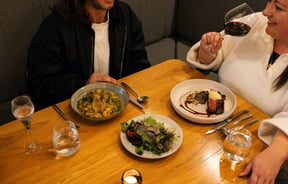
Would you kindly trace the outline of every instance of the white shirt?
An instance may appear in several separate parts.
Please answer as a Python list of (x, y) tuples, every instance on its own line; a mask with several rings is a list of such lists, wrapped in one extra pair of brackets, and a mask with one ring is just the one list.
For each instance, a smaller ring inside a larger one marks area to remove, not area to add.
[(106, 21), (106, 22), (98, 24), (94, 23), (91, 26), (95, 33), (94, 48), (94, 72), (100, 73), (104, 74), (109, 75), (109, 64), (110, 50), (108, 32), (108, 28), (109, 20)]
[(257, 13), (258, 19), (256, 23), (252, 28), (248, 35), (244, 37), (236, 37), (225, 35), (222, 48), (218, 51), (216, 59), (208, 65), (199, 63), (197, 56), (200, 42), (196, 43), (188, 52), (187, 57), (187, 61), (196, 67), (203, 69), (211, 69), (215, 70), (219, 69), (218, 74), (219, 81), (231, 89), (237, 94), (269, 115), (274, 117), (273, 118), (263, 120), (259, 128), (258, 135), (266, 144), (270, 144), (275, 133), (278, 127), (280, 129), (288, 135), (288, 85), (287, 83), (281, 88), (276, 91), (272, 91), (273, 82), (284, 70), (288, 64), (288, 54), (281, 55), (271, 67), (267, 70), (268, 61), (273, 49), (273, 38), (265, 32), (267, 22), (267, 18), (262, 15), (262, 13)]

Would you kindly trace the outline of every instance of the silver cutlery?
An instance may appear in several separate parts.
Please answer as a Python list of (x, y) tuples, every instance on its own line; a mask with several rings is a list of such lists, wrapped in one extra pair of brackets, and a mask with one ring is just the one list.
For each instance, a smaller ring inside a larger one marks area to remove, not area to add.
[[(242, 125), (237, 128), (240, 129), (241, 129), (246, 127), (252, 124), (257, 122), (258, 121), (260, 120), (257, 118), (255, 119), (254, 119), (248, 122), (247, 123)], [(224, 131), (223, 129), (223, 133), (226, 135), (228, 135), (230, 133), (231, 129), (227, 129)]]
[(232, 128), (242, 121), (247, 119), (253, 116), (253, 114), (250, 114), (246, 116), (241, 118), (238, 120), (234, 122), (230, 125), (226, 127), (218, 129), (218, 131), (222, 132), (226, 132), (228, 130)]
[[(66, 121), (70, 121), (68, 118), (59, 107), (55, 104), (51, 106), (53, 107), (52, 108)], [(81, 126), (79, 126), (73, 122), (75, 125), (78, 130), (80, 127)]]
[(210, 134), (215, 132), (219, 129), (223, 127), (230, 122), (234, 120), (240, 116), (244, 114), (249, 112), (251, 110), (249, 109), (245, 109), (241, 111), (224, 120), (220, 122), (212, 128), (205, 133), (206, 134)]
[(129, 90), (131, 91), (129, 92), (131, 92), (137, 97), (137, 101), (141, 103), (144, 102), (145, 102), (150, 98), (147, 96), (139, 96), (129, 85), (124, 82), (121, 82), (121, 85)]
[(129, 101), (133, 103), (135, 105), (142, 109), (145, 109), (145, 107), (136, 100), (132, 98), (131, 97), (130, 95), (129, 97)]

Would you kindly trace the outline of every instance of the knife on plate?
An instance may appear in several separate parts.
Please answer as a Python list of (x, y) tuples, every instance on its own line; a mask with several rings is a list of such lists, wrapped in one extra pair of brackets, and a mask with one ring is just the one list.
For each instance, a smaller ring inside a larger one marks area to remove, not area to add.
[(240, 111), (234, 115), (233, 115), (230, 117), (220, 122), (211, 129), (206, 132), (205, 134), (209, 134), (213, 133), (224, 126), (230, 122), (234, 120), (240, 116), (244, 114), (249, 112), (251, 110), (249, 109), (245, 109), (241, 111)]
[(133, 103), (135, 105), (142, 109), (145, 109), (145, 107), (138, 102), (138, 101), (134, 99), (130, 96), (129, 97), (129, 101)]

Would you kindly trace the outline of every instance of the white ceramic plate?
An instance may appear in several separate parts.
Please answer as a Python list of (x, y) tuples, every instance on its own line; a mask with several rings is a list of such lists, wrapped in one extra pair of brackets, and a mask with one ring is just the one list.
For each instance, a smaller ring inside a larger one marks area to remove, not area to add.
[(175, 128), (175, 133), (178, 138), (173, 144), (171, 149), (167, 152), (164, 153), (160, 155), (152, 154), (154, 153), (144, 150), (143, 155), (138, 155), (135, 151), (135, 146), (132, 145), (127, 138), (126, 134), (121, 131), (120, 134), (120, 139), (122, 144), (126, 150), (127, 150), (134, 155), (135, 155), (142, 158), (151, 159), (157, 159), (166, 157), (172, 154), (177, 151), (180, 147), (182, 143), (183, 139), (183, 135), (182, 130), (178, 124), (169, 118), (161, 115), (153, 114), (145, 114), (138, 116), (128, 121), (129, 124), (131, 120), (137, 121), (138, 120), (142, 120), (150, 116), (157, 120), (159, 122), (165, 123), (164, 124), (166, 129), (167, 128)]
[[(236, 107), (237, 103), (236, 98), (233, 92), (229, 88), (222, 84), (212, 80), (200, 79), (190, 79), (192, 80), (187, 80), (179, 83), (173, 87), (170, 93), (170, 98), (173, 109), (182, 117), (193, 122), (204, 124), (209, 124), (216, 123), (220, 121), (224, 120), (230, 116), (234, 111)], [(224, 113), (216, 115), (211, 115), (206, 112), (207, 106), (206, 104), (201, 105), (201, 104), (196, 105), (190, 104), (188, 108), (186, 108), (184, 103), (188, 95), (196, 91), (211, 90), (211, 89), (216, 90), (227, 96), (224, 102)]]

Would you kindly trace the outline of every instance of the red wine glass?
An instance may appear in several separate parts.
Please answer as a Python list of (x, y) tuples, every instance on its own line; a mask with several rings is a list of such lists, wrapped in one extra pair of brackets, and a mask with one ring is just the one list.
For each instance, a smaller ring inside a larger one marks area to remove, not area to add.
[[(226, 35), (237, 36), (244, 36), (248, 34), (251, 29), (251, 28), (256, 21), (257, 19), (257, 15), (253, 14), (255, 13), (253, 9), (246, 3), (243, 3), (230, 10), (225, 14), (224, 19), (224, 31), (220, 32), (220, 33), (223, 37), (226, 33)], [(210, 44), (205, 45), (211, 56), (216, 56), (216, 53), (211, 52), (212, 48), (212, 45)]]
[(224, 21), (224, 26), (225, 34), (228, 34), (234, 36), (244, 36), (248, 34), (251, 28), (256, 21), (257, 20), (257, 16), (253, 15), (254, 11), (247, 3), (243, 3), (238, 6), (230, 10), (225, 14)]

